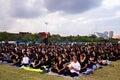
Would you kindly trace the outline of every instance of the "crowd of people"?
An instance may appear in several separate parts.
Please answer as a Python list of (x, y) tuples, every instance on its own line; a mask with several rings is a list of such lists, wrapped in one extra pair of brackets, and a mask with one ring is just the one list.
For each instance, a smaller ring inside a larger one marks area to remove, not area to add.
[(108, 65), (112, 61), (120, 60), (120, 44), (114, 43), (116, 44), (110, 43), (92, 43), (88, 44), (81, 45), (73, 44), (64, 45), (60, 44), (47, 44), (49, 45), (42, 44), (34, 46), (17, 46), (8, 44), (3, 46), (0, 46), (0, 61), (6, 63), (11, 63), (11, 65), (19, 67), (25, 66), (28, 67), (28, 66), (32, 68), (39, 69), (43, 70), (48, 72), (51, 71), (58, 74), (63, 75), (69, 75), (72, 77), (80, 76), (78, 75), (81, 73), (85, 73), (89, 74), (94, 72), (96, 69), (101, 68), (104, 66)]

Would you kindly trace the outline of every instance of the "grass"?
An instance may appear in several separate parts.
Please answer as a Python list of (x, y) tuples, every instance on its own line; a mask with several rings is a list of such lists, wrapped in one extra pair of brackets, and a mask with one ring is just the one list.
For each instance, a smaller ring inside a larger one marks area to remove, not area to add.
[[(41, 74), (36, 72), (32, 72), (21, 69), (15, 67), (2, 64), (0, 64), (0, 80), (68, 80), (65, 78), (55, 76), (51, 76), (46, 74)], [(112, 62), (112, 64), (101, 69), (95, 71), (94, 74), (88, 75), (90, 76), (82, 76), (78, 79), (76, 80), (120, 80), (120, 61), (115, 61), (117, 62)]]

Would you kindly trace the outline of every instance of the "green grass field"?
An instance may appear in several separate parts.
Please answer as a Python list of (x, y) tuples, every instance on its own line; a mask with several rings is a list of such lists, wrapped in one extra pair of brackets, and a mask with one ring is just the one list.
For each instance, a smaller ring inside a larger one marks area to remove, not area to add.
[[(51, 76), (46, 74), (41, 74), (36, 72), (32, 72), (21, 69), (15, 67), (2, 64), (0, 64), (0, 80), (69, 80), (66, 78), (59, 77), (55, 76)], [(95, 71), (94, 74), (92, 74), (88, 76), (82, 76), (77, 80), (120, 80), (120, 61), (115, 61), (117, 62), (112, 62), (112, 64), (101, 69)]]

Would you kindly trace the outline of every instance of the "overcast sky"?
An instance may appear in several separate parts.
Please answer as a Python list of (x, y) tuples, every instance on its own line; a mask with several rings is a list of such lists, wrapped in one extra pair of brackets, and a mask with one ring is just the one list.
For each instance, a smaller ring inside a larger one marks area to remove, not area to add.
[[(48, 31), (52, 33), (53, 34), (59, 34), (64, 36), (71, 35), (87, 35), (96, 32), (100, 32), (109, 31), (111, 30), (115, 32), (120, 34), (120, 0), (0, 0), (0, 31), (6, 31), (15, 33), (16, 32), (22, 32), (20, 31), (36, 33), (41, 32)], [(44, 24), (47, 22), (49, 24)], [(47, 30), (46, 28), (47, 25)]]

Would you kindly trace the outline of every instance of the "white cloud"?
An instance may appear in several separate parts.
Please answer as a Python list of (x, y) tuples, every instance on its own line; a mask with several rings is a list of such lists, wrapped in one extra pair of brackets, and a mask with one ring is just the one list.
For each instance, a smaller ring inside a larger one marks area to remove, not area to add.
[(116, 8), (114, 7), (120, 6), (120, 1), (118, 0), (113, 0), (115, 1), (111, 0), (104, 0), (102, 4), (103, 7), (109, 9)]
[[(103, 0), (102, 5), (96, 8), (91, 9), (87, 9), (84, 13), (78, 12), (76, 13), (78, 14), (63, 14), (59, 9), (54, 11), (51, 14), (45, 6), (44, 0), (0, 0), (0, 30), (2, 31), (17, 32), (24, 31), (28, 31), (33, 33), (46, 31), (46, 27), (45, 22), (48, 22), (47, 28), (49, 32), (63, 35), (78, 35), (78, 34), (82, 35), (86, 35), (90, 33), (93, 33), (97, 31), (102, 32), (108, 30), (112, 30), (117, 33), (119, 33), (120, 26), (119, 21), (120, 23), (120, 9), (119, 11), (120, 5), (120, 1), (118, 0)], [(69, 8), (67, 11), (69, 12)], [(73, 9), (72, 11), (74, 11)]]

